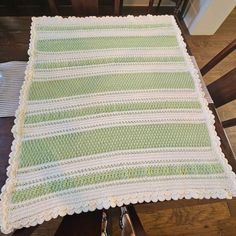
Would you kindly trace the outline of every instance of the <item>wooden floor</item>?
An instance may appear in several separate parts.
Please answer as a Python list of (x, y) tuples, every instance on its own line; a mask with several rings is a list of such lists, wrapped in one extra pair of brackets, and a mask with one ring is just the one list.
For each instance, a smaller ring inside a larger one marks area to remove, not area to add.
[[(236, 199), (231, 200), (216, 200), (210, 203), (197, 200), (193, 202), (188, 206), (183, 206), (182, 201), (172, 201), (152, 204), (138, 205), (136, 209), (146, 231), (151, 236), (188, 236), (236, 236)], [(236, 8), (226, 20), (214, 36), (194, 36), (186, 35), (187, 40), (192, 52), (195, 57), (200, 68), (211, 58), (231, 41), (236, 38), (236, 32), (235, 28), (236, 22)], [(29, 22), (25, 20), (25, 25), (19, 29), (19, 22), (13, 19), (0, 18), (0, 61), (17, 60), (26, 60), (29, 35)], [(231, 68), (236, 67), (236, 51), (211, 73), (204, 78), (207, 85), (218, 77)], [(44, 223), (37, 228), (32, 235), (36, 236), (53, 235), (61, 221), (61, 217)], [(236, 102), (218, 109), (218, 111), (222, 120), (229, 118), (236, 114)], [(115, 208), (112, 213), (115, 218), (111, 223), (113, 231), (112, 235), (116, 236), (120, 235), (120, 232), (118, 223), (119, 211)], [(231, 128), (226, 130), (231, 143), (236, 154), (236, 128)]]
[(204, 204), (200, 204), (196, 202), (196, 205), (191, 206), (187, 206), (181, 207), (181, 204), (177, 202), (170, 202), (173, 204), (159, 203), (146, 205), (140, 205), (136, 206), (136, 210), (139, 216), (148, 235), (153, 236), (173, 236), (175, 235), (182, 236), (236, 236), (236, 201), (230, 203), (226, 201), (214, 202), (216, 203)]

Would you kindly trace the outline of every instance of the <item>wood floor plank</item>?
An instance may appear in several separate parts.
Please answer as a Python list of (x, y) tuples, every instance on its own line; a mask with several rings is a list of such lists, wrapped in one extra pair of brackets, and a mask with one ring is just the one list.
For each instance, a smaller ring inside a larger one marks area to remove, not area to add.
[(227, 200), (227, 203), (230, 211), (231, 217), (235, 217), (236, 219), (236, 198), (232, 198), (234, 199)]
[(198, 205), (204, 205), (214, 203), (225, 202), (225, 200), (217, 199), (193, 199), (185, 200), (187, 199), (184, 199), (176, 201), (174, 200), (161, 202), (153, 203), (148, 203), (136, 204), (135, 209), (141, 212), (145, 211), (143, 212), (153, 211), (155, 208), (155, 211), (163, 210), (173, 208), (190, 207)]
[(221, 236), (235, 236), (236, 234), (236, 219), (235, 217), (231, 217), (230, 219), (223, 220), (218, 222), (218, 230)]
[(219, 232), (223, 223), (218, 226), (220, 222), (227, 222), (230, 218), (230, 212), (226, 201), (209, 204), (197, 205), (190, 207), (185, 207), (168, 209), (156, 211), (155, 207), (146, 209), (143, 208), (141, 213), (138, 210), (138, 214), (148, 235), (152, 236), (157, 235), (180, 235), (187, 234), (191, 235), (191, 233), (196, 232), (200, 235), (207, 235), (211, 232)]

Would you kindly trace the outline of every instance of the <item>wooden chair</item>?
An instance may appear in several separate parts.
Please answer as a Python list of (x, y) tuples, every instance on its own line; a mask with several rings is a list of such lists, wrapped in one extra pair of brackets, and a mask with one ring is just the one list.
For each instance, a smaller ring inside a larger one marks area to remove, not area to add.
[[(98, 14), (98, 0), (70, 0), (71, 2), (74, 13), (77, 16), (91, 16), (89, 15), (97, 16)], [(51, 12), (51, 15), (60, 15), (59, 11), (58, 6), (57, 0), (48, 0), (49, 7)]]
[(51, 15), (59, 15), (58, 5), (56, 1), (57, 0), (48, 0), (48, 3), (50, 10)]
[(122, 221), (123, 225), (121, 225), (122, 231), (121, 236), (147, 236), (147, 235), (139, 218), (135, 209), (133, 205), (129, 205), (125, 207), (121, 207), (121, 223)]
[[(181, 17), (182, 18), (189, 1), (187, 0), (172, 0), (176, 5), (175, 4), (174, 14), (180, 13), (179, 14)], [(148, 11), (150, 13), (153, 7), (154, 1), (155, 0), (149, 0), (149, 4)], [(159, 0), (157, 6), (157, 12), (159, 11), (161, 4), (162, 0)]]
[[(74, 13), (77, 16), (97, 16), (99, 12), (98, 13), (98, 9), (99, 5), (98, 0), (70, 0), (71, 2)], [(49, 10), (50, 8), (51, 15), (60, 15), (58, 4), (57, 0), (48, 0)], [(120, 15), (122, 4), (123, 6), (123, 0), (113, 0), (114, 8), (114, 14), (112, 15), (118, 16)]]
[(114, 2), (114, 14), (115, 16), (119, 16), (121, 13), (122, 8), (123, 4), (123, 0), (113, 0)]
[[(212, 83), (207, 86), (209, 92), (214, 102), (215, 107), (217, 108), (226, 104), (236, 99), (236, 68), (234, 68), (226, 74)], [(215, 66), (220, 62), (228, 55), (236, 49), (236, 39), (235, 39), (226, 47), (207, 63), (201, 70), (201, 73), (203, 77), (206, 73), (207, 73)], [(236, 125), (236, 118), (233, 118), (222, 122), (223, 127), (226, 128), (231, 127)]]

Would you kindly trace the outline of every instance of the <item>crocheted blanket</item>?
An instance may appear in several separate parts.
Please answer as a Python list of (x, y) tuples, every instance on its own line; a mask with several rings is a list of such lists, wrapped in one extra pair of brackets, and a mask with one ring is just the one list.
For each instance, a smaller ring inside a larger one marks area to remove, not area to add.
[(32, 18), (31, 39), (29, 53), (30, 57), (26, 71), (25, 81), (21, 91), (20, 102), (13, 131), (14, 139), (10, 156), (10, 165), (7, 171), (8, 178), (1, 195), (0, 223), (2, 232), (8, 233), (17, 228), (39, 224), (46, 220), (68, 214), (77, 213), (118, 206), (131, 203), (157, 201), (186, 198), (229, 198), (236, 194), (236, 179), (220, 148), (220, 142), (214, 128), (214, 118), (207, 106), (197, 72), (190, 59), (177, 24), (172, 16), (149, 16), (135, 17), (71, 18), (51, 17)]

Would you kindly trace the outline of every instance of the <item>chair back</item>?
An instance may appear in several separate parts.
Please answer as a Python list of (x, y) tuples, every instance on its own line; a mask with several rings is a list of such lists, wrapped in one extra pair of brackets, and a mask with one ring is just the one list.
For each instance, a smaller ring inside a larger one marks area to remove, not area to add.
[[(214, 102), (216, 108), (217, 108), (226, 104), (236, 99), (236, 68), (235, 68), (230, 71), (212, 83), (207, 86), (209, 92)], [(226, 47), (213, 58), (200, 70), (202, 75), (203, 76), (219, 63), (227, 56), (231, 53), (236, 49), (236, 39), (235, 39)], [(224, 128), (231, 127), (236, 125), (236, 118), (232, 119), (221, 122)]]
[[(98, 0), (70, 0), (72, 5), (73, 13), (77, 16), (88, 16), (92, 15), (93, 16), (97, 16), (98, 14)], [(52, 15), (60, 15), (59, 9), (58, 5), (57, 0), (48, 0), (49, 7)]]

